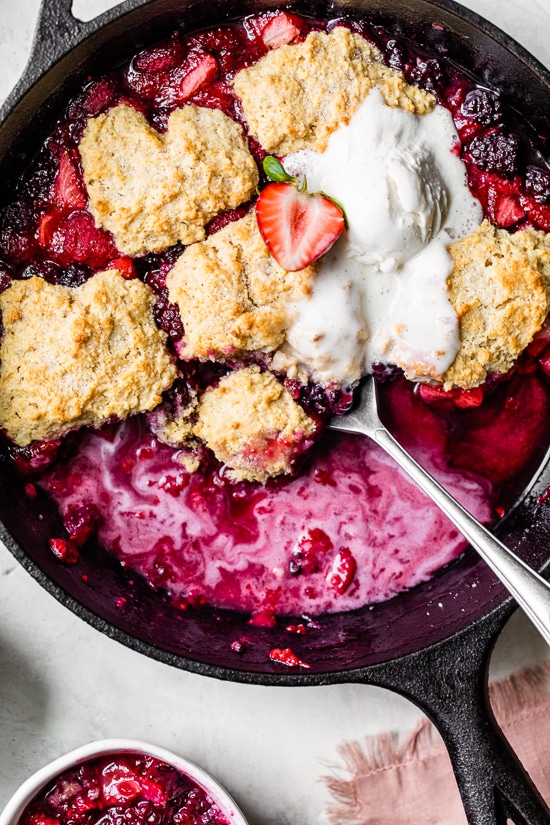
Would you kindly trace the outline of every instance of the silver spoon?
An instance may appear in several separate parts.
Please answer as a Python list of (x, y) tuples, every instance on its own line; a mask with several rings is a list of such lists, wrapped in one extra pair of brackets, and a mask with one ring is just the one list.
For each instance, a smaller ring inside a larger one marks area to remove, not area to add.
[(346, 415), (335, 417), (331, 420), (330, 429), (366, 435), (387, 452), (440, 508), (467, 539), (498, 577), (532, 621), (546, 641), (550, 646), (550, 584), (514, 554), (447, 492), (395, 439), (384, 426), (379, 419), (376, 383), (372, 376), (364, 379), (359, 390), (359, 404)]

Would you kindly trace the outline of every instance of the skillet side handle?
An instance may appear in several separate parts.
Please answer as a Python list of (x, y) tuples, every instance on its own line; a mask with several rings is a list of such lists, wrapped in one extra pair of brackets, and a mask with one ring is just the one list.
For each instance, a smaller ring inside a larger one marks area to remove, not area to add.
[(499, 728), (490, 705), (488, 691), (488, 665), (493, 646), (502, 624), (500, 619), (497, 628), (485, 625), (481, 634), (477, 625), (442, 644), (381, 667), (380, 673), (369, 675), (369, 680), (400, 693), (414, 702), (424, 711), (439, 730), (449, 753), (469, 825), (549, 825), (550, 811)]
[(25, 72), (25, 78), (29, 87), (38, 79), (46, 68), (52, 65), (85, 37), (91, 28), (89, 24), (83, 23), (77, 20), (72, 13), (72, 0), (43, 0), (40, 8), (30, 56)]

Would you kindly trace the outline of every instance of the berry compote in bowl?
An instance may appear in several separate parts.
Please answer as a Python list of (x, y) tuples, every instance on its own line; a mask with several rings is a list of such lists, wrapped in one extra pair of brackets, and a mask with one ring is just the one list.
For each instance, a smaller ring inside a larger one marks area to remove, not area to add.
[(122, 739), (107, 739), (87, 744), (55, 760), (35, 773), (17, 790), (0, 815), (0, 825), (65, 825), (70, 822), (85, 825), (121, 825), (126, 822), (135, 825), (193, 825), (199, 822), (205, 825), (247, 825), (245, 818), (233, 800), (214, 778), (193, 763), (165, 749), (145, 742)]

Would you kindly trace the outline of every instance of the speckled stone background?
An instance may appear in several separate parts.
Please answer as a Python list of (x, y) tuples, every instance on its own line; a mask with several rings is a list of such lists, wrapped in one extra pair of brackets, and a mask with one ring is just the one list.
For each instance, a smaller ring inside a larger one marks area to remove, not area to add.
[[(323, 821), (326, 793), (319, 777), (340, 767), (337, 751), (340, 742), (391, 729), (406, 735), (419, 719), (419, 711), (403, 699), (378, 688), (353, 685), (293, 689), (269, 688), (219, 682), (183, 672), (149, 660), (100, 635), (53, 600), (0, 546), (0, 809), (19, 784), (36, 769), (66, 751), (91, 740), (115, 736), (142, 738), (183, 754), (215, 775), (236, 798), (253, 825), (310, 825)], [(550, 65), (550, 0), (465, 0), (464, 4), (494, 22), (532, 51), (545, 65)], [(0, 100), (10, 92), (28, 56), (40, 0), (0, 0)], [(513, 616), (498, 643), (492, 663), (492, 676), (501, 676), (517, 668), (549, 658), (549, 650), (519, 612)], [(74, 13), (86, 21), (117, 4), (111, 0), (75, 0)]]

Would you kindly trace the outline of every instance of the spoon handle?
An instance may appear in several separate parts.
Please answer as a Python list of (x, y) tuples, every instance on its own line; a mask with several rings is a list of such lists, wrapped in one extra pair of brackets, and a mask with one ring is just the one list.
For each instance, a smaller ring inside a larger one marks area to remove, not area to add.
[(516, 556), (485, 527), (480, 523), (426, 471), (409, 454), (393, 437), (385, 428), (380, 427), (373, 432), (372, 437), (408, 474), (428, 496), (432, 498), (435, 502), (477, 551), (503, 583), (537, 628), (545, 640), (550, 646), (550, 585), (536, 572)]

